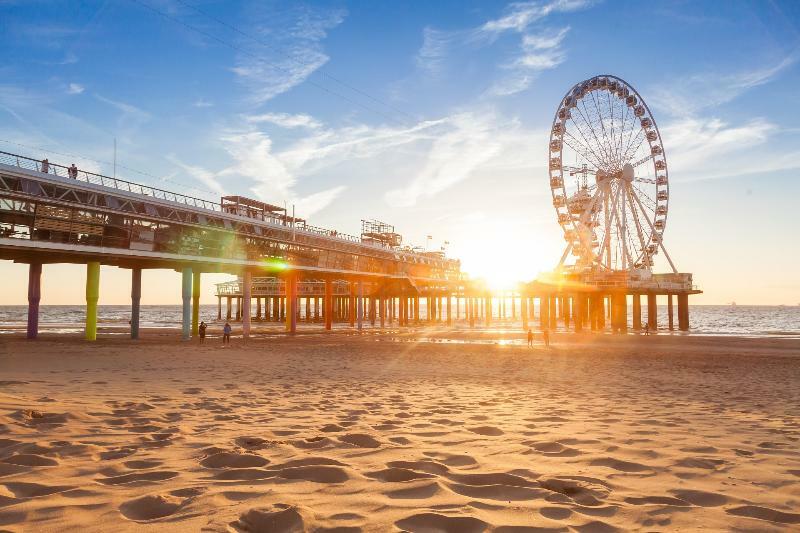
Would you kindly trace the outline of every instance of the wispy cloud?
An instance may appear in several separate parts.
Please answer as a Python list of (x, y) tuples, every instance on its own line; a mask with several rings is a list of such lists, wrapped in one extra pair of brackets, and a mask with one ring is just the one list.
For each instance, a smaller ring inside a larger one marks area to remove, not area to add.
[(195, 107), (200, 108), (207, 108), (212, 107), (214, 106), (213, 102), (211, 102), (202, 98), (198, 98), (192, 105)]
[(85, 87), (83, 85), (76, 83), (70, 83), (67, 88), (67, 93), (71, 95), (74, 95), (81, 94), (85, 91)]
[(259, 124), (266, 123), (271, 124), (288, 129), (301, 128), (316, 129), (321, 127), (321, 123), (309, 115), (305, 114), (271, 113), (266, 113), (262, 114), (247, 116), (245, 118), (246, 122), (253, 124)]
[(507, 96), (527, 89), (541, 72), (556, 67), (566, 59), (566, 52), (562, 45), (570, 28), (544, 25), (545, 18), (556, 13), (568, 12), (586, 8), (593, 3), (588, 0), (553, 0), (548, 2), (517, 2), (508, 5), (500, 17), (485, 22), (478, 27), (447, 31), (426, 27), (423, 33), (423, 44), (416, 56), (417, 66), (429, 75), (440, 75), (445, 67), (447, 58), (453, 49), (467, 47), (478, 47), (490, 45), (506, 34), (518, 35), (520, 40), (518, 51), (499, 64), (500, 74), (484, 93), (490, 96)]
[(487, 91), (489, 95), (506, 96), (527, 89), (540, 72), (554, 68), (561, 64), (566, 58), (566, 53), (561, 45), (570, 28), (566, 27), (558, 29), (549, 29), (537, 34), (527, 34), (522, 37), (520, 54), (502, 67), (511, 72), (495, 82)]
[(305, 81), (308, 77), (325, 64), (329, 58), (323, 51), (322, 43), (330, 29), (334, 28), (344, 20), (346, 12), (340, 9), (311, 8), (299, 5), (278, 17), (268, 11), (257, 14), (253, 26), (247, 33), (262, 38), (258, 44), (249, 39), (242, 43), (250, 53), (240, 53), (237, 58), (237, 65), (232, 69), (249, 90), (251, 102), (259, 105), (289, 90)]
[(503, 15), (499, 18), (488, 21), (475, 31), (476, 35), (493, 38), (507, 31), (522, 33), (528, 30), (531, 25), (553, 13), (560, 12), (569, 12), (584, 9), (593, 3), (588, 0), (554, 0), (547, 2), (518, 2), (510, 4)]
[(666, 84), (660, 84), (651, 91), (650, 101), (654, 107), (675, 116), (690, 116), (704, 110), (716, 107), (732, 101), (749, 90), (773, 81), (783, 72), (795, 64), (798, 58), (797, 53), (785, 57), (771, 65), (732, 73), (721, 73), (717, 72), (697, 74)]

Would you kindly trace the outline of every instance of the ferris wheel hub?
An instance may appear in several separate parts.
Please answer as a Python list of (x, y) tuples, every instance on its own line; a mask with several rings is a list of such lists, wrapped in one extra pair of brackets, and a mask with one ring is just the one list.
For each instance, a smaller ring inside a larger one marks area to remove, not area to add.
[(622, 169), (621, 174), (621, 179), (628, 183), (632, 183), (634, 178), (634, 170), (633, 166), (629, 163), (625, 163)]

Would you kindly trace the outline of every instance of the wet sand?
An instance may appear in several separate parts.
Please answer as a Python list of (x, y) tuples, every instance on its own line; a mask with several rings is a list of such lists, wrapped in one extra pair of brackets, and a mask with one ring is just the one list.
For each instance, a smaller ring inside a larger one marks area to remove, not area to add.
[[(501, 335), (496, 332), (448, 334), (437, 330), (395, 335), (308, 334), (292, 338), (276, 335), (221, 349), (215, 337), (203, 345), (177, 342), (175, 333), (149, 332), (136, 344), (118, 336), (88, 344), (73, 336), (44, 335), (38, 342), (0, 336), (0, 530), (19, 531), (440, 531), (797, 530), (800, 522), (800, 342), (791, 340), (682, 337), (555, 337), (555, 347), (493, 344)], [(441, 342), (414, 342), (415, 336)]]

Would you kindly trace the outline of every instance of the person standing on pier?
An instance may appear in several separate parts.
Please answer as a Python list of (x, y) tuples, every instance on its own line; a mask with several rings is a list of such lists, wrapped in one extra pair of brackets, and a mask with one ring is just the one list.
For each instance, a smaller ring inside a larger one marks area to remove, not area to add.
[(546, 347), (549, 347), (550, 343), (550, 336), (549, 329), (544, 329), (542, 334), (543, 336), (543, 340)]
[(69, 177), (73, 179), (77, 179), (78, 175), (78, 169), (74, 163), (69, 167), (68, 172)]
[(530, 327), (527, 333), (527, 343), (529, 347), (532, 347), (533, 346), (533, 342), (534, 336), (532, 332), (532, 328), (531, 330)]
[(42, 160), (41, 167), (41, 172), (44, 173), (49, 173), (49, 160), (46, 158)]
[(227, 344), (230, 345), (230, 337), (232, 330), (231, 326), (229, 322), (226, 322), (223, 329), (223, 345)]

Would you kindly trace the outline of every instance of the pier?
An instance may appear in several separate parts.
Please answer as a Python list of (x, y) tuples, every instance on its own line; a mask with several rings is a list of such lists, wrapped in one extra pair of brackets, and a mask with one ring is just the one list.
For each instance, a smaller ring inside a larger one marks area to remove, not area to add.
[[(87, 265), (85, 337), (92, 342), (97, 336), (97, 304), (100, 294), (100, 265), (111, 265), (131, 270), (131, 339), (138, 339), (142, 275), (143, 269), (171, 269), (181, 273), (182, 315), (181, 338), (187, 340), (198, 334), (200, 293), (203, 273), (230, 273), (238, 279), (217, 285), (218, 319), (240, 321), (244, 338), (250, 335), (252, 322), (281, 322), (288, 333), (296, 333), (298, 322), (318, 325), (329, 331), (336, 322), (353, 327), (406, 327), (433, 324), (479, 327), (506, 324), (510, 327), (621, 332), (642, 330), (642, 302), (644, 298), (649, 331), (675, 328), (674, 309), (677, 305), (677, 330), (689, 330), (688, 296), (699, 293), (689, 274), (649, 274), (644, 278), (633, 272), (585, 275), (572, 270), (543, 277), (508, 291), (492, 291), (478, 280), (471, 280), (461, 272), (460, 262), (439, 251), (431, 252), (402, 245), (402, 238), (389, 224), (363, 219), (360, 237), (310, 225), (307, 221), (289, 215), (284, 208), (239, 196), (227, 196), (213, 202), (84, 171), (71, 171), (68, 167), (50, 162), (44, 169), (40, 160), (0, 151), (0, 258), (28, 264), (28, 339), (37, 338), (43, 263), (75, 263)], [(668, 325), (656, 323), (656, 298), (668, 300)]]

